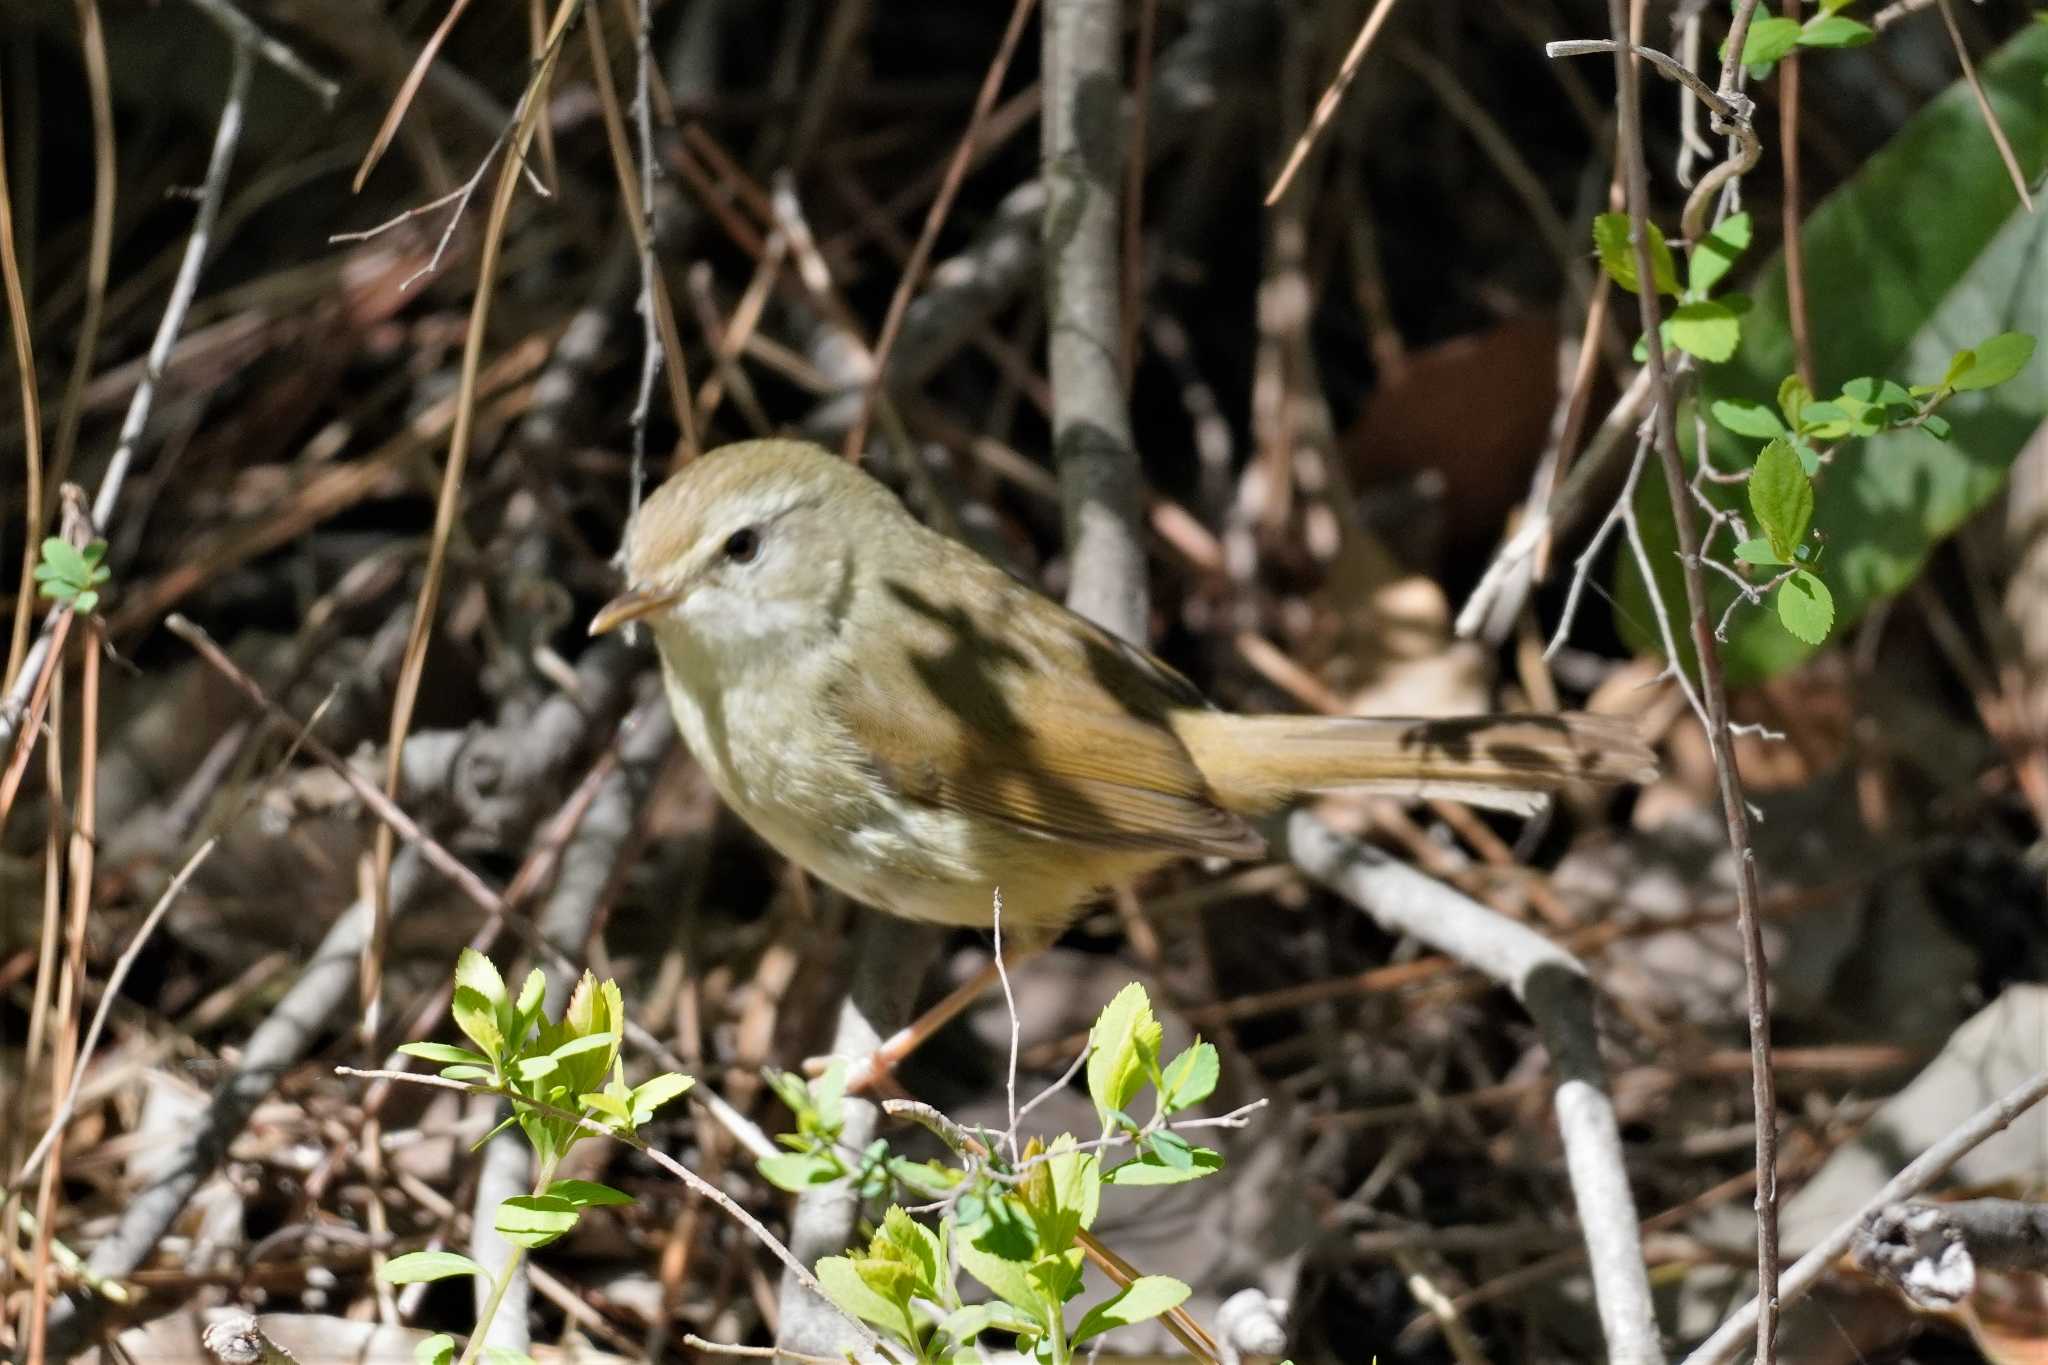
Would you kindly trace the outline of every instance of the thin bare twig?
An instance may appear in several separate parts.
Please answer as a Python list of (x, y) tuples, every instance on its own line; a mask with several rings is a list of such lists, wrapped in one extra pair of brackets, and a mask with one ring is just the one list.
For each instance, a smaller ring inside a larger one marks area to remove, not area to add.
[(192, 4), (206, 14), (228, 34), (237, 49), (249, 52), (270, 63), (305, 86), (326, 106), (331, 107), (339, 91), (339, 84), (327, 78), (305, 62), (290, 48), (263, 30), (228, 0), (191, 0)]
[(2048, 1070), (2035, 1075), (1975, 1115), (1906, 1166), (1852, 1215), (1834, 1228), (1784, 1273), (1772, 1304), (1761, 1295), (1726, 1319), (1714, 1333), (1685, 1359), (1683, 1365), (1719, 1365), (1735, 1357), (1752, 1325), (1762, 1321), (1766, 1306), (1773, 1311), (1801, 1300), (1820, 1280), (1849, 1247), (1873, 1213), (1928, 1188), (1971, 1150), (2007, 1127), (2048, 1095)]
[[(505, 228), (527, 147), (541, 113), (567, 26), (579, 7), (576, 0), (560, 0), (543, 57), (526, 85), (487, 221), (461, 363), (456, 414), (430, 538), (428, 555), (395, 690), (387, 742), (386, 794), (395, 796), (399, 786), (402, 754), (424, 672), (427, 646), (432, 634), (474, 428), (478, 387)], [(392, 824), (379, 823), (372, 852), (372, 921), (360, 964), (364, 1037), (373, 1037), (380, 1018), (382, 961), (389, 921), (388, 883), (394, 846)]]
[(451, 0), (448, 10), (418, 54), (396, 93), (368, 147), (352, 181), (351, 192), (360, 193), (370, 174), (387, 150), (438, 53), (471, 0)]
[(2034, 208), (2026, 177), (2000, 121), (1983, 88), (1948, 0), (1936, 0), (1950, 39), (1959, 61), (1964, 76), (2010, 177), (2020, 202), (2027, 213), (2032, 213)]
[(994, 961), (1000, 982), (1010, 1026), (1008, 1061), (1006, 1080), (1006, 1111), (1008, 1119), (1005, 1138), (1013, 1165), (1019, 1160), (1017, 1085), (1017, 1074), (1021, 1035), (1021, 1023), (1004, 958), (1002, 934), (1002, 894), (998, 887), (993, 898)]
[[(1818, 389), (1806, 289), (1799, 133), (1801, 100), (1800, 75), (1803, 63), (1796, 47), (1778, 65), (1780, 114), (1779, 152), (1783, 167), (1781, 219), (1786, 278), (1788, 322), (1793, 339), (1797, 372), (1810, 391)], [(1801, 0), (1784, 0), (1784, 17), (1796, 22), (1800, 19)]]
[(941, 185), (928, 210), (920, 234), (900, 275), (873, 350), (873, 359), (863, 390), (859, 411), (845, 439), (844, 454), (857, 460), (864, 447), (872, 409), (883, 386), (886, 364), (900, 333), (912, 297), (922, 282), (931, 252), (966, 175), (1035, 0), (1016, 0), (995, 57), (987, 70), (959, 144), (947, 166)]
[(1264, 200), (1266, 206), (1271, 207), (1284, 195), (1318, 139), (1335, 114), (1337, 107), (1359, 69), (1381, 27), (1392, 10), (1395, 0), (1377, 0), (1331, 82), (1317, 102), (1307, 127), (1297, 140)]
[[(105, 536), (112, 526), (114, 510), (186, 315), (192, 303), (225, 190), (228, 171), (241, 136), (257, 44), (230, 21), (222, 21), (232, 37), (232, 63), (227, 92), (198, 199), (193, 225), (168, 299), (145, 360), (144, 370), (121, 426), (116, 446), (93, 502), (91, 520), (98, 533)], [(22, 717), (22, 709), (49, 652), (60, 609), (46, 615), (42, 631), (13, 677), (5, 700), (0, 702), (0, 748), (13, 739)], [(229, 13), (246, 25), (247, 21), (219, 0), (193, 0), (217, 18)]]
[(77, 0), (80, 23), (80, 46), (90, 99), (93, 129), (93, 207), (77, 348), (60, 402), (51, 462), (50, 483), (61, 486), (68, 476), (82, 416), (85, 387), (91, 376), (98, 343), (109, 272), (114, 219), (117, 159), (104, 31), (96, 0)]
[(166, 628), (192, 646), (204, 660), (247, 697), (273, 722), (285, 727), (306, 750), (340, 776), (366, 808), (408, 844), (418, 848), (426, 861), (449, 878), (473, 903), (486, 908), (500, 904), (500, 898), (474, 871), (425, 831), (388, 794), (359, 773), (339, 755), (286, 714), (256, 683), (228, 657), (204, 630), (181, 615), (175, 613), (165, 621)]
[[(21, 263), (14, 231), (15, 206), (4, 157), (4, 134), (0, 134), (0, 281), (4, 281), (5, 295), (22, 404), (26, 535), (5, 668), (0, 680), (12, 683), (26, 678), (30, 671), (23, 665), (36, 590), (32, 576), (42, 540), (44, 501), (41, 419), (32, 330)], [(0, 733), (0, 749), (10, 736)]]
[[(1660, 330), (1660, 299), (1652, 288), (1638, 290), (1641, 333), (1647, 340), (1653, 399), (1654, 444), (1661, 463), (1677, 529), (1701, 704), (1736, 870), (1739, 931), (1743, 946), (1752, 1055), (1752, 1087), (1756, 1124), (1756, 1177), (1757, 1260), (1762, 1308), (1755, 1325), (1758, 1365), (1770, 1365), (1774, 1358), (1778, 1279), (1775, 1088), (1771, 1069), (1768, 968), (1762, 936), (1756, 861), (1751, 842), (1748, 809), (1734, 755), (1723, 666), (1716, 645), (1702, 566), (1702, 542), (1677, 441), (1674, 388), (1666, 363)], [(1640, 281), (1653, 278), (1647, 218), (1649, 193), (1640, 119), (1640, 91), (1635, 64), (1630, 60), (1625, 0), (1608, 0), (1618, 94), (1617, 148), (1625, 171), (1632, 238)], [(1743, 0), (1732, 23), (1719, 97), (1725, 102), (1736, 89), (1741, 49), (1757, 0)], [(1752, 132), (1741, 156), (1727, 160), (1701, 179), (1687, 210), (1714, 188), (1717, 175), (1747, 159), (1755, 140)], [(1646, 561), (1651, 600), (1662, 608), (1653, 566)], [(1673, 652), (1670, 665), (1682, 678), (1686, 670), (1683, 656)], [(1747, 120), (1738, 120), (1721, 131), (1745, 127)]]

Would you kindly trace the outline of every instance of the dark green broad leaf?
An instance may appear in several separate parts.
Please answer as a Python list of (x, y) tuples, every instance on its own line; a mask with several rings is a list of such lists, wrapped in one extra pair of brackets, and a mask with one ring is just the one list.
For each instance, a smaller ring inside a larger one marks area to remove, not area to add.
[[(1882, 376), (1910, 386), (1938, 383), (1958, 351), (2010, 333), (2048, 336), (2048, 212), (2024, 213), (1968, 88), (1957, 84), (1935, 99), (1809, 217), (1805, 232), (1806, 280), (1819, 393), (1831, 396), (1857, 376)], [(1843, 446), (1818, 487), (1813, 521), (1829, 535), (1827, 578), (1838, 631), (1913, 581), (1936, 546), (1998, 492), (2018, 451), (2048, 411), (2048, 364), (2036, 353), (2006, 382), (1979, 392), (1962, 392), (1943, 406), (1947, 441), (1923, 427), (1888, 432)], [(1782, 380), (1797, 369), (1788, 323), (1781, 257), (1760, 269), (1737, 355), (1705, 373), (1706, 398), (1776, 404)], [(2029, 180), (2039, 179), (2048, 156), (2048, 25), (2029, 25), (1984, 62), (1980, 75)], [(1752, 682), (1797, 664), (1814, 648), (1788, 631), (1775, 612), (1745, 608), (1734, 613), (1724, 654), (1732, 682)], [(1683, 588), (1668, 497), (1659, 479), (1645, 478), (1638, 510), (1661, 590), (1683, 620)], [(1656, 650), (1655, 624), (1630, 557), (1625, 556), (1618, 611), (1624, 633), (1641, 649)], [(1743, 469), (1754, 458), (1755, 440), (1709, 426), (1715, 461), (1721, 468)], [(1710, 574), (1712, 615), (1717, 621), (1735, 589)], [(1726, 491), (1726, 503), (1740, 507), (1743, 489)]]

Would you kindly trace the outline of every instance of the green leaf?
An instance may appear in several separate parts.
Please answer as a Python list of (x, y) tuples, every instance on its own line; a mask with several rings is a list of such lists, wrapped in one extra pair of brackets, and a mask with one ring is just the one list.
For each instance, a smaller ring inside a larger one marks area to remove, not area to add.
[(892, 1301), (876, 1292), (859, 1274), (852, 1259), (844, 1256), (823, 1257), (814, 1268), (819, 1284), (833, 1303), (848, 1313), (885, 1330), (907, 1342), (915, 1342), (915, 1324), (906, 1306)]
[[(1933, 100), (1806, 219), (1805, 282), (1818, 383), (1833, 385), (1856, 374), (1921, 379), (1941, 376), (1960, 340), (2014, 332), (2048, 335), (2048, 294), (2039, 271), (2048, 254), (2048, 214), (2023, 212), (1970, 89), (1959, 81)], [(1886, 431), (1839, 454), (1816, 491), (1815, 521), (1829, 530), (1828, 577), (1838, 631), (1913, 582), (1938, 544), (2000, 493), (2012, 461), (2048, 410), (2048, 369), (2036, 357), (2010, 381), (1941, 411), (1953, 426), (1947, 443), (1923, 427)], [(2048, 161), (2048, 26), (2027, 25), (1986, 59), (1977, 72), (2028, 180), (2038, 179)], [(1757, 306), (1742, 322), (1743, 341), (1735, 358), (1705, 375), (1706, 398), (1769, 399), (1796, 365), (1781, 258), (1765, 263), (1752, 282)], [(1737, 612), (1721, 654), (1732, 685), (1745, 686), (1796, 665), (1812, 652), (1767, 613)], [(1638, 517), (1650, 564), (1667, 605), (1685, 618), (1683, 580), (1667, 493), (1657, 478), (1639, 488)], [(1625, 555), (1616, 607), (1619, 630), (1639, 649), (1661, 650), (1643, 582)], [(1742, 468), (1751, 457), (1753, 442), (1709, 428), (1713, 459), (1722, 468)], [(1709, 616), (1717, 620), (1737, 591), (1715, 574), (1710, 577)]]
[(844, 1058), (835, 1058), (827, 1064), (823, 1073), (811, 1082), (809, 1089), (820, 1126), (835, 1131), (843, 1125), (843, 1099), (849, 1064)]
[(1126, 1108), (1157, 1066), (1157, 1058), (1162, 1032), (1142, 986), (1135, 982), (1128, 985), (1102, 1010), (1091, 1031), (1087, 1078), (1089, 1092), (1106, 1127), (1109, 1111)]
[(487, 1084), (493, 1081), (495, 1073), (489, 1068), (466, 1064), (459, 1064), (445, 1067), (440, 1072), (442, 1078), (454, 1081)]
[[(1595, 217), (1593, 228), (1596, 251), (1603, 268), (1616, 283), (1631, 293), (1638, 292), (1636, 251), (1630, 239), (1631, 217), (1625, 213), (1603, 213)], [(1654, 283), (1658, 292), (1675, 296), (1679, 294), (1675, 262), (1668, 243), (1660, 229), (1653, 223), (1645, 223), (1648, 231)]]
[(412, 1042), (403, 1044), (397, 1049), (400, 1053), (432, 1062), (447, 1064), (457, 1064), (488, 1065), (490, 1059), (478, 1053), (452, 1045), (430, 1042)]
[(475, 992), (493, 1007), (505, 1001), (506, 990), (502, 977), (490, 959), (474, 949), (465, 947), (459, 955), (454, 976), (456, 987), (466, 987)]
[(1858, 46), (1872, 41), (1876, 35), (1870, 27), (1852, 19), (1833, 14), (1826, 14), (1807, 21), (1798, 36), (1798, 45), (1814, 48), (1844, 48)]
[(1160, 1106), (1162, 1113), (1174, 1113), (1200, 1103), (1212, 1094), (1220, 1076), (1220, 1066), (1217, 1048), (1198, 1039), (1164, 1067)]
[(1804, 538), (1814, 511), (1814, 489), (1788, 442), (1778, 438), (1769, 443), (1759, 455), (1748, 482), (1748, 495), (1751, 507), (1775, 555), (1782, 562), (1790, 562), (1795, 548)]
[(61, 537), (51, 536), (43, 541), (41, 549), (41, 562), (47, 565), (67, 582), (83, 584), (89, 576), (91, 565), (79, 550)]
[(1803, 408), (1813, 400), (1814, 395), (1800, 375), (1795, 373), (1787, 375), (1780, 383), (1776, 395), (1777, 406), (1785, 421), (1791, 428), (1796, 429), (1801, 425)]
[(493, 1225), (512, 1244), (532, 1249), (548, 1245), (572, 1229), (580, 1217), (580, 1209), (568, 1200), (549, 1194), (510, 1197), (500, 1202)]
[(1737, 560), (1756, 565), (1770, 567), (1783, 567), (1786, 563), (1766, 539), (1754, 538), (1739, 543), (1732, 552)]
[(586, 1207), (631, 1205), (634, 1201), (631, 1195), (601, 1183), (575, 1179), (562, 1179), (550, 1183), (543, 1194), (562, 1200), (579, 1209)]
[[(906, 1308), (918, 1291), (916, 1272), (912, 1265), (893, 1257), (853, 1257), (853, 1266), (865, 1285), (885, 1300)], [(907, 1315), (904, 1321), (907, 1328), (915, 1323)]]
[(975, 1304), (954, 1311), (946, 1316), (939, 1324), (939, 1331), (954, 1343), (964, 1345), (970, 1343), (982, 1331), (992, 1326), (997, 1320), (997, 1313), (988, 1304)]
[(1178, 1171), (1187, 1172), (1193, 1170), (1194, 1163), (1191, 1144), (1178, 1134), (1165, 1129), (1151, 1135), (1146, 1142), (1150, 1152), (1165, 1165)]
[(945, 1165), (934, 1159), (921, 1162), (915, 1162), (900, 1156), (892, 1156), (887, 1163), (887, 1170), (894, 1179), (913, 1193), (931, 1200), (943, 1199), (953, 1192), (965, 1177), (961, 1171)]
[(1726, 429), (1739, 435), (1766, 440), (1785, 434), (1786, 429), (1772, 408), (1762, 403), (1744, 399), (1724, 399), (1711, 402), (1710, 410), (1715, 420)]
[(455, 1340), (447, 1334), (441, 1333), (425, 1338), (414, 1346), (414, 1365), (453, 1365), (455, 1350)]
[(1824, 582), (1808, 570), (1798, 569), (1773, 594), (1779, 619), (1787, 631), (1808, 645), (1818, 645), (1826, 638), (1834, 620), (1834, 607), (1832, 595)]
[(611, 1120), (620, 1125), (633, 1125), (633, 1114), (627, 1103), (617, 1096), (602, 1092), (585, 1092), (577, 1096), (577, 1102), (587, 1110), (593, 1110), (603, 1117)]
[(1026, 1165), (1017, 1192), (1035, 1227), (1037, 1245), (1042, 1251), (1061, 1252), (1073, 1244), (1077, 1230), (1091, 1225), (1099, 1208), (1100, 1174), (1098, 1158), (1091, 1152), (1081, 1152), (1071, 1134), (1063, 1134), (1041, 1154), (1035, 1141), (1025, 1149)]
[(874, 1245), (888, 1244), (903, 1255), (916, 1271), (916, 1290), (919, 1296), (935, 1300), (940, 1298), (945, 1284), (951, 1279), (940, 1239), (933, 1231), (914, 1220), (898, 1206), (892, 1205), (885, 1213), (883, 1224), (874, 1237)]
[(801, 1123), (805, 1116), (815, 1114), (808, 1087), (801, 1076), (771, 1067), (762, 1067), (762, 1076), (774, 1093)]
[(532, 1357), (524, 1353), (509, 1348), (496, 1346), (484, 1346), (480, 1358), (482, 1365), (536, 1365)]
[(522, 1016), (530, 1019), (536, 1017), (541, 1007), (545, 992), (545, 975), (539, 967), (532, 968), (523, 983), (513, 1008)]
[(990, 1236), (997, 1226), (985, 1220), (976, 1229), (963, 1223), (955, 1249), (955, 1256), (962, 1268), (975, 1280), (1005, 1302), (1031, 1318), (1042, 1318), (1038, 1293), (1029, 1278), (1027, 1261), (990, 1250), (990, 1243), (1002, 1244), (1000, 1236)]
[(1725, 276), (1751, 243), (1753, 233), (1751, 216), (1745, 212), (1731, 215), (1709, 233), (1694, 249), (1688, 263), (1689, 290), (1695, 297), (1704, 298)]
[(694, 1078), (681, 1073), (667, 1072), (652, 1077), (633, 1089), (631, 1096), (632, 1119), (636, 1126), (648, 1122), (661, 1107), (688, 1092), (695, 1084)]
[(1111, 1298), (1088, 1309), (1070, 1340), (1075, 1345), (1118, 1327), (1148, 1320), (1175, 1308), (1189, 1296), (1190, 1288), (1184, 1283), (1168, 1276), (1146, 1275), (1134, 1279), (1131, 1284)]
[(1773, 16), (1753, 20), (1746, 36), (1741, 59), (1742, 63), (1753, 68), (1773, 65), (1794, 50), (1801, 40), (1801, 27), (1795, 20)]
[(491, 1001), (472, 986), (457, 985), (452, 994), (451, 1013), (459, 1029), (487, 1055), (495, 1059), (502, 1055), (505, 1042)]
[(1183, 1183), (1211, 1175), (1222, 1169), (1224, 1163), (1221, 1154), (1211, 1149), (1193, 1146), (1190, 1150), (1191, 1164), (1187, 1169), (1172, 1167), (1148, 1150), (1144, 1155), (1109, 1170), (1104, 1177), (1104, 1183), (1119, 1187), (1148, 1187)]
[(1663, 334), (1671, 344), (1705, 361), (1720, 363), (1732, 357), (1740, 340), (1741, 325), (1735, 313), (1723, 301), (1701, 300), (1679, 305), (1663, 324)]
[(2020, 373), (2034, 353), (2036, 342), (2033, 336), (2016, 332), (2006, 332), (1988, 339), (1963, 354), (1972, 356), (1972, 364), (1960, 375), (1953, 375), (1945, 382), (1959, 391), (1982, 390), (2006, 382)]
[(1806, 404), (1803, 410), (1799, 431), (1803, 435), (1822, 440), (1834, 440), (1848, 435), (1853, 428), (1853, 420), (1849, 412), (1840, 404), (1832, 401), (1813, 401)]
[(78, 593), (71, 601), (72, 610), (80, 615), (90, 615), (96, 608), (100, 600), (99, 592), (87, 590)]
[(607, 1032), (598, 1032), (585, 1036), (571, 1039), (552, 1049), (548, 1055), (559, 1062), (589, 1052), (616, 1045), (617, 1035)]
[(1080, 1292), (1084, 1253), (1077, 1247), (1067, 1251), (1041, 1257), (1031, 1263), (1026, 1270), (1027, 1277), (1042, 1301), (1049, 1305), (1060, 1305)]
[(465, 1255), (448, 1251), (421, 1251), (393, 1257), (386, 1262), (378, 1276), (386, 1283), (394, 1285), (436, 1281), (461, 1275), (488, 1276), (483, 1267)]
[(542, 1079), (558, 1070), (561, 1064), (559, 1059), (552, 1055), (521, 1058), (515, 1063), (514, 1070), (519, 1079), (526, 1082), (532, 1082)]
[(839, 1180), (847, 1174), (846, 1166), (830, 1153), (790, 1153), (761, 1158), (756, 1165), (760, 1175), (776, 1187), (792, 1193), (798, 1193)]

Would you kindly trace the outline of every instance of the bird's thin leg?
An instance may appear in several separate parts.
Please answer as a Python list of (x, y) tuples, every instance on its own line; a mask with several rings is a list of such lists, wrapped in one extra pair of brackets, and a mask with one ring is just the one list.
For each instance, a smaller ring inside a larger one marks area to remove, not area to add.
[[(854, 1063), (847, 1078), (846, 1094), (861, 1093), (893, 1075), (894, 1069), (952, 1020), (972, 1005), (986, 992), (998, 984), (1001, 974), (993, 961), (917, 1018), (882, 1042), (876, 1051)], [(1012, 971), (1042, 951), (1042, 947), (1009, 950), (1005, 955), (1007, 968)]]

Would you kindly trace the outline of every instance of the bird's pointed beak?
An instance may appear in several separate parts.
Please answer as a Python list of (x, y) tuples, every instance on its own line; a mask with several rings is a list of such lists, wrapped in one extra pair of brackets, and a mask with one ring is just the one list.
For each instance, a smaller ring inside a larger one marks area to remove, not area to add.
[(603, 635), (627, 623), (638, 620), (671, 607), (683, 597), (681, 591), (657, 591), (634, 589), (615, 597), (602, 608), (591, 621), (589, 632), (592, 636)]

